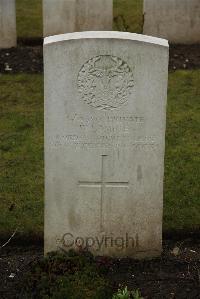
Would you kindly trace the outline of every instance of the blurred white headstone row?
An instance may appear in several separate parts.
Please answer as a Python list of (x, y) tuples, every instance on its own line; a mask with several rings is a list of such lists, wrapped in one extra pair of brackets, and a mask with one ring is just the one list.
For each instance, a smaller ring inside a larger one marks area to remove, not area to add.
[(15, 0), (0, 0), (0, 48), (7, 48), (16, 47), (17, 42), (16, 25), (16, 15)]
[[(143, 34), (164, 38), (173, 43), (191, 44), (200, 42), (200, 0), (144, 0), (144, 17)], [(89, 31), (107, 31), (112, 30), (113, 16), (113, 0), (84, 0), (80, 1), (76, 0), (43, 0), (43, 27), (44, 37), (54, 35), (72, 32)], [(15, 0), (0, 0), (0, 48), (6, 48), (15, 47), (17, 42), (16, 23), (16, 9)]]

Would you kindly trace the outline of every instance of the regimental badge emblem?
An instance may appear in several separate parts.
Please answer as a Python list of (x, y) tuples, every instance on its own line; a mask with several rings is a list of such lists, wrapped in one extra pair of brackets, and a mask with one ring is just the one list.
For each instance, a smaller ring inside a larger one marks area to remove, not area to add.
[(112, 110), (122, 106), (127, 103), (130, 95), (133, 91), (134, 85), (134, 79), (133, 72), (126, 62), (120, 58), (115, 56), (107, 55), (101, 55), (92, 58), (83, 65), (79, 72), (78, 77), (77, 86), (78, 84), (78, 90), (82, 100), (89, 105), (97, 109), (102, 110)]

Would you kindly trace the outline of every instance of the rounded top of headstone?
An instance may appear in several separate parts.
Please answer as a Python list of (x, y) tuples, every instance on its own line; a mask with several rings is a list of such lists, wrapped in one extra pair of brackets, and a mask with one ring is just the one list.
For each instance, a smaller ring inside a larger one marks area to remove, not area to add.
[(44, 46), (48, 45), (65, 41), (84, 39), (117, 39), (128, 40), (150, 44), (152, 44), (160, 46), (169, 47), (168, 41), (165, 39), (150, 36), (139, 34), (126, 32), (110, 31), (88, 31), (86, 32), (78, 32), (63, 34), (46, 37), (44, 40)]

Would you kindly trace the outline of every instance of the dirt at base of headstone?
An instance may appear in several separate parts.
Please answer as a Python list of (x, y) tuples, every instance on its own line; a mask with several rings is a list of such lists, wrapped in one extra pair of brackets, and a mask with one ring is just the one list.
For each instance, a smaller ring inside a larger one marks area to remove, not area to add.
[[(137, 261), (130, 259), (111, 259), (101, 258), (103, 263), (108, 263), (108, 271), (106, 276), (115, 291), (120, 287), (127, 286), (129, 290), (138, 289), (140, 290), (144, 299), (184, 299), (196, 299), (200, 298), (200, 241), (188, 239), (176, 242), (170, 241), (164, 241), (164, 249), (162, 257), (153, 260)], [(33, 263), (42, 258), (43, 251), (42, 247), (33, 247), (27, 248), (23, 247), (12, 247), (10, 245), (0, 252), (0, 298), (3, 299), (19, 298), (23, 288), (22, 279), (31, 268)]]
[[(0, 49), (0, 73), (24, 73), (39, 73), (43, 72), (43, 59), (42, 40), (38, 39), (21, 40), (17, 48), (5, 49)], [(174, 71), (178, 69), (200, 69), (200, 45), (170, 45), (170, 58), (169, 67), (170, 71)]]
[(12, 74), (15, 73), (39, 73), (43, 72), (43, 55), (42, 46), (18, 46), (17, 48), (5, 49), (1, 49), (0, 52), (0, 73)]
[(170, 55), (169, 68), (170, 70), (185, 69), (185, 70), (190, 69), (199, 69), (200, 67), (200, 44), (196, 44), (198, 45), (170, 45)]

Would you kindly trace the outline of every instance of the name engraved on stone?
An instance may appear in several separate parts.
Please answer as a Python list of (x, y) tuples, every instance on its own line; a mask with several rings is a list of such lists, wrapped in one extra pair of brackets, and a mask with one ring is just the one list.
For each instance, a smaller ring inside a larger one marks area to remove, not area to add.
[(108, 156), (106, 155), (102, 155), (101, 158), (101, 177), (100, 181), (79, 181), (79, 187), (94, 188), (99, 187), (97, 188), (101, 188), (100, 211), (100, 231), (102, 232), (104, 231), (103, 222), (103, 204), (106, 197), (105, 194), (106, 188), (129, 188), (129, 182), (125, 181), (123, 182), (119, 182), (113, 181), (113, 182), (105, 180), (105, 175), (106, 177), (105, 170), (105, 163)]
[(134, 83), (133, 73), (131, 69), (125, 61), (118, 57), (109, 55), (101, 55), (92, 58), (84, 64), (79, 72), (78, 77), (77, 83), (79, 92), (81, 97), (84, 102), (93, 107), (99, 110), (112, 110), (120, 107), (128, 101), (128, 98), (131, 93), (133, 89)]

